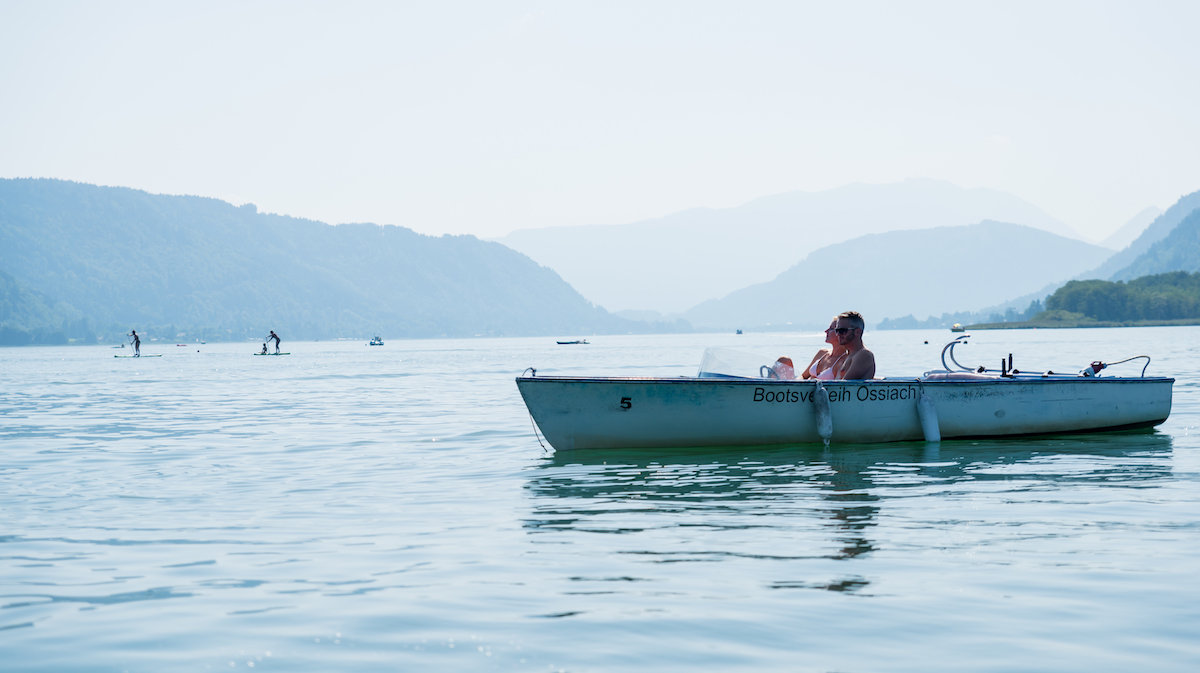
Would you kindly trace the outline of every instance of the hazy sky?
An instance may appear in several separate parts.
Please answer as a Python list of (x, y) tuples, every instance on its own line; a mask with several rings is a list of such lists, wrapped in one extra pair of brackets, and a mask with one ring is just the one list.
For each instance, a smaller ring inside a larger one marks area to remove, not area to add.
[(0, 177), (51, 177), (257, 204), (261, 210), (332, 222), (365, 221), (403, 225), (424, 233), (471, 233), (488, 238), (526, 227), (631, 222), (697, 206), (728, 207), (771, 193), (924, 177), (1012, 192), (1093, 238), (1104, 237), (1146, 206), (1168, 207), (1183, 194), (1200, 190), (1200, 2), (1176, 2), (652, 2), (432, 2), (221, 2), (0, 0)]

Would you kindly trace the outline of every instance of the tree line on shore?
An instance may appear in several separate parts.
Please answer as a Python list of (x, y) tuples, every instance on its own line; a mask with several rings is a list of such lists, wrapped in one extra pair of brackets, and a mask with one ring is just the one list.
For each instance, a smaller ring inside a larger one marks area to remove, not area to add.
[(1071, 280), (1042, 300), (1034, 299), (1024, 311), (1008, 307), (1003, 313), (994, 312), (987, 314), (972, 312), (946, 313), (920, 322), (911, 316), (881, 321), (880, 329), (942, 328), (957, 322), (975, 328), (993, 328), (1037, 326), (1056, 327), (1149, 324), (1177, 324), (1193, 322), (1200, 323), (1200, 272), (1175, 271), (1166, 273), (1148, 275), (1126, 281), (1092, 280)]
[(1031, 321), (1083, 319), (1107, 322), (1174, 322), (1200, 319), (1200, 273), (1177, 271), (1146, 276), (1126, 281), (1085, 280), (1068, 282), (1046, 299), (1044, 312), (1032, 317)]

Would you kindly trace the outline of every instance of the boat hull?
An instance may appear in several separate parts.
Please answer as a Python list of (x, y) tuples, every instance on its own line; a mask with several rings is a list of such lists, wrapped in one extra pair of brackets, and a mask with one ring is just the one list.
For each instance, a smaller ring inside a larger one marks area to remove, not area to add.
[[(838, 443), (866, 443), (943, 438), (988, 437), (1115, 430), (1159, 425), (1170, 415), (1173, 378), (1045, 378), (923, 381), (912, 379), (823, 382), (830, 404), (814, 404), (818, 389), (814, 382), (711, 378), (602, 378), (521, 376), (515, 382), (538, 428), (555, 449), (646, 448), (791, 444), (822, 441), (820, 417), (824, 407), (833, 428), (828, 440)], [(923, 395), (927, 399), (924, 426), (918, 402)], [(930, 409), (937, 435), (930, 437)]]

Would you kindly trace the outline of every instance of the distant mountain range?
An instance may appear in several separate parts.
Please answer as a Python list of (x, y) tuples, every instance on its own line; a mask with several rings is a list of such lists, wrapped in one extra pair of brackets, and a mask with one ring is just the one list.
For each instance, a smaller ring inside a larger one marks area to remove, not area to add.
[[(1046, 229), (1069, 232), (1028, 204), (988, 190), (965, 190), (930, 180), (891, 185), (857, 185), (818, 194), (797, 193), (765, 198), (729, 211), (689, 211), (642, 227), (582, 228), (577, 238), (564, 230), (536, 240), (565, 245), (560, 257), (589, 258), (580, 283), (607, 279), (615, 297), (639, 289), (649, 304), (711, 292), (668, 318), (650, 309), (613, 315), (567, 284), (558, 273), (503, 245), (469, 236), (427, 237), (401, 227), (366, 224), (336, 225), (269, 214), (204, 197), (153, 195), (137, 190), (42, 179), (0, 179), (0, 344), (116, 340), (132, 328), (163, 339), (254, 339), (274, 328), (287, 338), (555, 335), (819, 327), (833, 312), (861, 310), (872, 324), (904, 317), (904, 324), (920, 323), (923, 316), (1010, 307), (1020, 311), (1072, 278), (1123, 279), (1172, 271), (1200, 271), (1200, 192), (1189, 194), (1157, 217), (1119, 254)], [(1012, 210), (1028, 221), (1014, 224), (995, 220), (930, 227), (921, 223), (961, 220), (973, 211)], [(892, 225), (896, 230), (854, 233)]]
[(731, 209), (692, 209), (657, 219), (626, 224), (520, 230), (498, 240), (554, 270), (590, 300), (612, 311), (649, 310), (671, 315), (756, 283), (768, 282), (817, 249), (868, 234), (973, 224), (986, 220), (1013, 222), (1078, 240), (1079, 234), (1029, 203), (1006, 193), (984, 189), (966, 189), (941, 181), (922, 179), (890, 184), (856, 184), (820, 192), (793, 192), (760, 198)]
[(1188, 213), (1169, 233), (1155, 242), (1129, 265), (1112, 276), (1111, 280), (1127, 281), (1145, 276), (1177, 271), (1200, 272), (1200, 208)]
[[(1200, 272), (1200, 192), (1183, 196), (1165, 212), (1147, 208), (1117, 234), (1128, 236), (1143, 227), (1134, 240), (1118, 252), (1021, 226), (989, 222), (968, 226), (869, 235), (820, 249), (770, 282), (744, 288), (721, 299), (702, 303), (681, 315), (699, 329), (779, 327), (780, 323), (819, 328), (825, 314), (854, 308), (881, 322), (898, 325), (927, 324), (932, 316), (961, 313), (963, 321), (993, 321), (995, 314), (1024, 311), (1032, 301), (1042, 300), (1071, 279), (1125, 280), (1177, 271)], [(840, 262), (855, 260), (853, 273), (846, 274)]]
[(155, 195), (133, 189), (95, 186), (57, 180), (0, 179), (0, 344), (119, 338), (131, 329), (168, 340), (188, 338), (225, 339), (259, 338), (273, 328), (286, 338), (470, 336), (475, 335), (570, 335), (654, 330), (648, 326), (621, 319), (588, 302), (553, 271), (504, 246), (469, 236), (428, 237), (400, 227), (365, 224), (333, 225), (257, 212), (253, 205), (238, 207), (211, 198)]
[(858, 310), (874, 325), (885, 318), (914, 314), (919, 316), (993, 305), (1043, 288), (1056, 281), (1064, 282), (1086, 269), (1093, 268), (1112, 254), (1109, 249), (1021, 225), (989, 221), (972, 225), (872, 234), (820, 249), (769, 282), (749, 286), (717, 300), (707, 301), (684, 313), (683, 317), (699, 329), (769, 329), (789, 325), (799, 329), (823, 327), (832, 315), (845, 310)]
[[(1200, 207), (1200, 190), (1182, 197), (1173, 205), (1152, 221), (1132, 243), (1112, 256), (1101, 265), (1079, 275), (1078, 279), (1116, 280), (1127, 279), (1126, 270), (1138, 265), (1144, 268), (1154, 268), (1149, 273), (1161, 273), (1171, 271), (1195, 271), (1198, 267), (1187, 268), (1190, 262), (1184, 258), (1178, 258), (1179, 268), (1166, 268), (1161, 264), (1140, 264), (1139, 259), (1158, 243), (1172, 234), (1184, 219)], [(1191, 263), (1200, 263), (1199, 257)]]
[(1148, 207), (1138, 213), (1116, 231), (1099, 243), (1103, 247), (1109, 248), (1115, 251), (1122, 250), (1134, 242), (1157, 218), (1163, 214), (1162, 210), (1156, 207)]

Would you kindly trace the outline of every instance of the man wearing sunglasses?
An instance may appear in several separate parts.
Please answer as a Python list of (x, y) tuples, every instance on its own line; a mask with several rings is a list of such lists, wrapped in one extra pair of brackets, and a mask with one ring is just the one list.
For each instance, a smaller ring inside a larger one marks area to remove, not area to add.
[(862, 316), (853, 310), (838, 314), (834, 329), (838, 345), (846, 349), (846, 356), (839, 365), (835, 378), (854, 380), (875, 378), (875, 361), (873, 353), (864, 346), (862, 339), (865, 323)]

